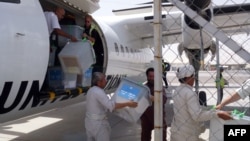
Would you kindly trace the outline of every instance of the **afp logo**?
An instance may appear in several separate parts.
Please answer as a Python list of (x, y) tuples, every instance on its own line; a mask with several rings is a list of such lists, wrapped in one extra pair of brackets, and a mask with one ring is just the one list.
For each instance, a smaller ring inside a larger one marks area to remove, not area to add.
[(229, 141), (236, 139), (242, 141), (249, 141), (250, 137), (250, 125), (224, 125), (224, 141), (228, 141), (231, 140)]

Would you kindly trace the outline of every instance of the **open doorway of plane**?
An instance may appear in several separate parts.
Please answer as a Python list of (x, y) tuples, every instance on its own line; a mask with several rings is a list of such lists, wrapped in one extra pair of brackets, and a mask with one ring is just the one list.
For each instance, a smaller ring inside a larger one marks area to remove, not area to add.
[[(47, 72), (42, 89), (42, 90), (61, 89), (65, 89), (65, 78), (69, 76), (69, 75), (65, 76), (65, 71), (63, 67), (62, 63), (59, 57), (60, 52), (69, 44), (69, 39), (63, 37), (53, 33), (50, 36), (50, 57), (48, 63), (48, 68)], [(65, 9), (65, 15), (63, 19), (59, 21), (62, 30), (67, 33), (71, 35), (76, 37), (79, 41), (77, 42), (87, 42), (81, 37), (85, 29), (85, 24), (84, 17), (87, 14), (62, 1), (58, 1), (56, 2), (48, 0), (39, 0), (41, 4), (43, 11), (53, 11), (57, 7), (61, 7)], [(95, 24), (99, 35), (98, 39), (96, 39), (95, 46), (93, 46), (93, 50), (95, 61), (90, 67), (92, 72), (98, 71), (105, 72), (104, 61), (105, 59), (103, 42), (101, 37), (99, 28), (96, 22), (93, 19), (93, 24)], [(78, 84), (70, 86), (70, 88), (73, 87), (81, 86), (85, 72), (81, 72), (82, 74), (77, 73), (77, 75), (75, 78), (75, 74), (70, 76), (70, 79), (78, 79), (74, 81)], [(74, 61), (68, 59), (66, 64), (72, 66), (74, 65)], [(87, 61), (90, 59), (85, 57), (80, 57), (83, 58), (81, 61)]]

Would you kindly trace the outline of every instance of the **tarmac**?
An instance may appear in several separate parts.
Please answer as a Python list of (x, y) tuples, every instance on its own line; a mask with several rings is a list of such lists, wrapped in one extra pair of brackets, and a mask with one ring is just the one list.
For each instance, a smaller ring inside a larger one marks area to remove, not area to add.
[[(85, 102), (75, 104), (56, 109), (52, 109), (48, 111), (27, 117), (12, 121), (0, 124), (0, 141), (62, 141), (86, 141), (86, 135), (84, 125)], [(140, 141), (140, 131), (141, 133), (140, 121), (137, 123), (130, 123), (111, 113), (108, 117), (112, 130), (111, 137), (111, 141)], [(171, 98), (170, 97), (168, 103), (166, 104), (167, 122), (168, 126), (167, 133), (167, 140), (170, 141), (170, 133), (171, 123), (173, 115), (173, 110)], [(206, 131), (200, 136), (205, 140), (209, 140), (209, 122), (206, 122)], [(154, 132), (153, 132), (151, 141), (154, 141)]]
[[(52, 110), (38, 114), (13, 121), (1, 124), (0, 129), (0, 141), (45, 141), (43, 140), (50, 141), (86, 141), (86, 136), (84, 126), (84, 121), (85, 102), (80, 103)], [(140, 141), (140, 131), (141, 133), (140, 121), (137, 123), (130, 123), (113, 114), (109, 114), (108, 118), (112, 129), (111, 137), (111, 141)], [(172, 110), (169, 106), (167, 111), (168, 115), (168, 125), (170, 125), (171, 115), (172, 117)], [(170, 136), (170, 128), (169, 126), (167, 133), (168, 139)], [(154, 133), (152, 133), (152, 141), (154, 141)]]

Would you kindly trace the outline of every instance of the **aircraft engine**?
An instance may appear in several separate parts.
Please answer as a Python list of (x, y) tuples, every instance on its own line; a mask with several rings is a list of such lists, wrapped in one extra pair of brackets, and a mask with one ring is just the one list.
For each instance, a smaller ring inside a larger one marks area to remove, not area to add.
[[(211, 60), (213, 60), (215, 56), (216, 50), (216, 46), (215, 42), (210, 34), (202, 30), (202, 27), (192, 19), (188, 17), (185, 13), (182, 17), (182, 40), (183, 40), (178, 46), (178, 50), (180, 57), (182, 54), (184, 50), (186, 52), (185, 53), (189, 60), (189, 63), (194, 66), (194, 67), (197, 72), (200, 68), (201, 64), (200, 62), (202, 58), (201, 53), (203, 53), (205, 59), (210, 50), (212, 54)], [(211, 0), (185, 0), (185, 4), (200, 15), (209, 22), (212, 20), (213, 12), (212, 14), (212, 9)], [(203, 47), (203, 51), (201, 50)]]

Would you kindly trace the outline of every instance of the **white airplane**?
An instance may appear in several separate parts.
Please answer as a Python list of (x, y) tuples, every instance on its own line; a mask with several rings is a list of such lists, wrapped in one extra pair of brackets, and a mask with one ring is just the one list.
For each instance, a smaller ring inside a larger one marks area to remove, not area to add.
[[(11, 0), (0, 0), (0, 6), (1, 12), (0, 16), (1, 20), (0, 32), (5, 34), (0, 34), (0, 44), (1, 42), (0, 81), (0, 123), (15, 119), (32, 114), (36, 113), (56, 107), (66, 105), (70, 103), (76, 103), (84, 100), (84, 96), (80, 95), (86, 89), (72, 88), (69, 90), (63, 90), (41, 91), (42, 84), (45, 80), (49, 59), (49, 37), (47, 24), (44, 15), (44, 10), (45, 10), (59, 6), (64, 8), (67, 14), (71, 15), (79, 25), (83, 26), (85, 13), (92, 13), (100, 8), (97, 0), (83, 0), (79, 1), (75, 0)], [(153, 52), (148, 48), (143, 48), (143, 43), (140, 38), (128, 32), (125, 27), (120, 27), (124, 22), (115, 21), (115, 25), (109, 25), (101, 21), (95, 20), (97, 27), (100, 32), (102, 40), (104, 52), (103, 63), (104, 72), (107, 76), (108, 82), (105, 91), (110, 92), (113, 88), (117, 87), (122, 77), (145, 76), (144, 72), (153, 59)]]
[[(210, 50), (212, 54), (211, 59), (213, 61), (216, 50), (216, 45), (214, 36), (208, 31), (198, 24), (198, 22), (191, 18), (181, 10), (172, 3), (172, 1), (181, 1), (203, 18), (205, 20), (221, 31), (220, 34), (234, 33), (235, 34), (245, 33), (249, 33), (248, 26), (249, 26), (249, 22), (247, 17), (249, 16), (248, 12), (250, 8), (250, 1), (236, 2), (229, 0), (220, 3), (224, 5), (216, 5), (217, 1), (207, 0), (161, 0), (166, 3), (162, 3), (162, 19), (163, 17), (162, 26), (162, 31), (163, 39), (162, 44), (171, 44), (178, 43), (178, 52), (181, 57), (184, 50), (191, 64), (195, 60), (200, 60), (200, 53), (201, 46), (203, 46), (205, 58), (208, 54)], [(129, 9), (124, 9), (114, 10), (112, 11), (118, 15), (134, 14), (141, 12), (152, 12), (153, 10), (152, 2), (147, 2), (143, 6)], [(140, 29), (144, 31), (139, 32), (144, 40), (148, 40), (147, 42), (153, 44), (153, 40), (149, 40), (154, 35), (149, 33), (153, 33), (152, 29), (148, 23), (144, 22), (136, 25), (133, 25), (133, 29), (129, 28), (132, 30), (138, 29), (139, 24), (141, 25)], [(244, 55), (238, 54), (242, 58), (247, 61), (250, 61)], [(152, 20), (152, 16), (145, 17), (144, 20)], [(234, 51), (233, 47), (229, 46), (229, 50), (230, 49)], [(144, 29), (145, 25), (148, 27)], [(218, 41), (222, 41), (219, 38)], [(196, 15), (192, 16), (195, 17)]]
[[(76, 87), (69, 89), (55, 89), (48, 91), (44, 91), (41, 89), (46, 77), (46, 72), (50, 70), (49, 63), (49, 37), (47, 24), (44, 15), (44, 11), (58, 6), (62, 7), (66, 10), (66, 14), (73, 18), (77, 26), (83, 27), (84, 23), (84, 16), (88, 13), (92, 13), (99, 9), (98, 0), (9, 0), (0, 0), (0, 17), (1, 21), (0, 32), (0, 45), (1, 43), (0, 52), (1, 56), (0, 63), (0, 93), (0, 123), (12, 120), (61, 106), (79, 102), (84, 100), (84, 95), (79, 95), (87, 91), (81, 87)], [(107, 75), (108, 82), (105, 89), (108, 93), (114, 91), (117, 87), (122, 77), (128, 77), (141, 81), (145, 80), (144, 74), (146, 69), (151, 66), (154, 58), (154, 52), (152, 51), (153, 43), (153, 26), (152, 28), (153, 16), (152, 14), (144, 14), (112, 17), (112, 18), (94, 18), (94, 23), (98, 30), (102, 40), (102, 45), (104, 50), (103, 63), (103, 72)], [(171, 35), (181, 34), (182, 27), (181, 24), (181, 11), (163, 15), (163, 36), (167, 36), (175, 42)], [(235, 26), (238, 30), (239, 24), (227, 25), (231, 30), (230, 26)], [(223, 23), (223, 14), (217, 15), (222, 19), (221, 23)], [(171, 8), (175, 6), (170, 4), (167, 6)], [(65, 23), (70, 22), (66, 19)], [(176, 20), (179, 24), (175, 24)]]
[[(163, 38), (162, 45), (178, 44), (178, 51), (180, 59), (182, 60), (183, 51), (188, 59), (190, 64), (194, 66), (195, 70), (196, 70), (195, 77), (198, 78), (198, 72), (200, 69), (204, 69), (204, 58), (208, 56), (209, 52), (211, 52), (211, 61), (214, 59), (219, 42), (226, 45), (230, 49), (234, 52), (240, 57), (248, 63), (250, 60), (250, 53), (241, 46), (229, 37), (233, 35), (245, 33), (249, 34), (249, 19), (245, 17), (249, 16), (250, 5), (249, 1), (240, 2), (236, 3), (236, 2), (229, 0), (220, 3), (225, 3), (222, 5), (215, 5), (219, 1), (205, 0), (163, 0), (164, 4), (162, 4), (162, 34)], [(153, 29), (148, 26), (151, 25), (145, 22), (143, 23), (138, 23), (130, 27), (131, 31), (138, 31), (138, 29), (143, 32), (138, 33), (138, 35), (142, 35), (143, 39), (150, 43), (154, 43), (152, 39), (153, 34), (148, 34), (149, 32), (153, 33)], [(153, 11), (152, 2), (148, 2), (143, 4), (148, 4), (150, 5), (130, 9), (126, 9), (114, 10), (117, 15), (121, 15), (130, 14), (141, 12), (148, 12)], [(145, 16), (145, 21), (150, 20), (154, 17)], [(198, 79), (196, 79), (195, 84), (196, 90), (198, 90)], [(193, 13), (189, 12), (193, 10)]]

